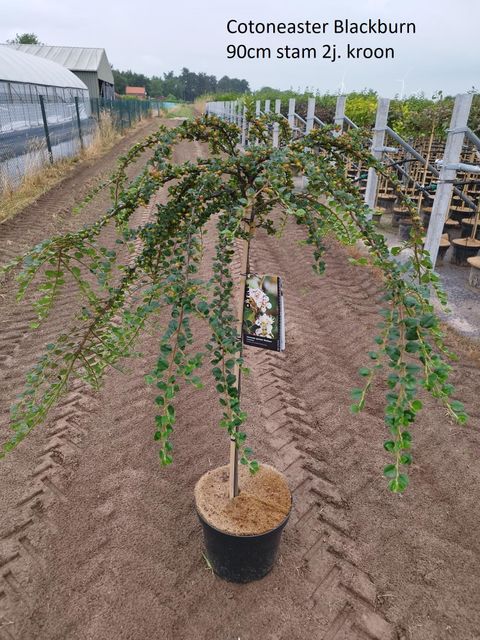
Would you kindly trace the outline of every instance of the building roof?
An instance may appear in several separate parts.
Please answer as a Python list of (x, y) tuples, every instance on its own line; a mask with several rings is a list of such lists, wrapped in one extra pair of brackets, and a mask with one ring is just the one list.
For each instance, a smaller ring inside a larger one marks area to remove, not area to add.
[(72, 71), (78, 71), (97, 72), (99, 79), (113, 84), (114, 82), (112, 71), (104, 48), (94, 48), (63, 46), (35, 45), (34, 44), (12, 44), (11, 46), (23, 52), (47, 59), (62, 65)]
[(0, 81), (17, 82), (50, 86), (69, 88), (74, 88), (87, 90), (87, 86), (74, 74), (63, 66), (54, 62), (25, 53), (21, 51), (17, 51), (8, 46), (0, 46)]
[(125, 90), (126, 94), (138, 94), (145, 95), (146, 93), (146, 88), (144, 87), (140, 87), (126, 86)]

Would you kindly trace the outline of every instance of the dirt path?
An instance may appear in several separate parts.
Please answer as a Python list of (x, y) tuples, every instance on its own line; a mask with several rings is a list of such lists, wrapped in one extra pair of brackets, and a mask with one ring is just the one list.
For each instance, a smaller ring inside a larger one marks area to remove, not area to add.
[(72, 216), (71, 211), (73, 206), (80, 201), (99, 180), (106, 177), (114, 170), (116, 161), (124, 153), (136, 142), (157, 129), (161, 120), (155, 117), (139, 124), (100, 158), (84, 161), (77, 166), (58, 184), (39, 198), (22, 213), (0, 224), (0, 264), (3, 264), (24, 250), (57, 232), (64, 232), (78, 229), (81, 225), (94, 219), (98, 213), (99, 199), (95, 199), (90, 207), (80, 215)]
[[(450, 425), (441, 410), (428, 401), (416, 427), (413, 485), (404, 498), (388, 494), (380, 472), (385, 459), (383, 450), (382, 391), (375, 391), (364, 414), (354, 418), (348, 411), (350, 389), (358, 384), (357, 374), (375, 335), (378, 288), (369, 271), (347, 265), (345, 253), (334, 244), (328, 253), (328, 278), (314, 276), (300, 228), (291, 226), (280, 243), (260, 234), (253, 247), (253, 269), (284, 275), (287, 319), (287, 351), (282, 355), (251, 349), (247, 356), (252, 372), (243, 385), (250, 440), (259, 458), (284, 470), (294, 491), (295, 508), (284, 535), (280, 558), (273, 572), (262, 581), (243, 586), (224, 583), (212, 575), (203, 560), (201, 534), (192, 503), (193, 485), (204, 470), (225, 463), (229, 444), (215, 424), (218, 417), (217, 401), (210, 391), (183, 392), (178, 404), (179, 422), (174, 439), (175, 463), (170, 469), (159, 469), (152, 437), (153, 392), (144, 386), (143, 376), (155, 358), (158, 336), (146, 336), (141, 343), (143, 356), (132, 362), (128, 374), (114, 373), (95, 399), (81, 387), (68, 396), (50, 420), (0, 465), (0, 640), (160, 640), (254, 640), (261, 639), (382, 640), (471, 640), (480, 638), (479, 502), (478, 363), (463, 357), (454, 380), (473, 417), (468, 429)], [(2, 410), (20, 388), (23, 373), (49, 336), (39, 332), (27, 338), (28, 313), (23, 306), (11, 309), (7, 292), (2, 354)], [(68, 319), (74, 300), (66, 296), (57, 310), (58, 327)], [(190, 152), (184, 145), (176, 152), (178, 161), (187, 158)], [(206, 242), (207, 259), (214, 249), (212, 232)], [(199, 327), (199, 341), (206, 338), (205, 328)]]

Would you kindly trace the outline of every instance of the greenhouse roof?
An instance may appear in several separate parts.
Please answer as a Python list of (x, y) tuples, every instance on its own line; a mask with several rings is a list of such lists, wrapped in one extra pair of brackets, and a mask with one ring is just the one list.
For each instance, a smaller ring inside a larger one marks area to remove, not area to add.
[(102, 80), (113, 83), (113, 77), (104, 48), (96, 48), (65, 46), (58, 46), (27, 44), (14, 44), (10, 45), (23, 52), (47, 59), (62, 65), (73, 71), (78, 71), (97, 72)]
[(67, 88), (74, 88), (87, 90), (87, 86), (74, 74), (63, 66), (49, 60), (16, 50), (5, 44), (0, 47), (0, 81), (17, 82)]

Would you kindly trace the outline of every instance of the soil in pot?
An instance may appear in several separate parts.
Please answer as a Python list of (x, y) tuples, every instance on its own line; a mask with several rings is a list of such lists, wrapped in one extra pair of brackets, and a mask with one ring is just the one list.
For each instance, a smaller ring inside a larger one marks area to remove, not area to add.
[(239, 478), (240, 494), (233, 500), (229, 498), (228, 487), (228, 465), (208, 472), (200, 478), (195, 488), (195, 500), (198, 515), (203, 527), (207, 557), (215, 573), (224, 579), (235, 582), (247, 582), (261, 578), (269, 572), (273, 566), (277, 553), (282, 531), (288, 519), (292, 503), (291, 494), (285, 479), (278, 471), (267, 465), (261, 465), (259, 471), (253, 477), (246, 468), (240, 467)]
[(451, 259), (451, 262), (459, 266), (469, 266), (468, 258), (476, 256), (480, 248), (480, 240), (469, 238), (459, 238), (452, 241), (453, 249), (453, 255)]

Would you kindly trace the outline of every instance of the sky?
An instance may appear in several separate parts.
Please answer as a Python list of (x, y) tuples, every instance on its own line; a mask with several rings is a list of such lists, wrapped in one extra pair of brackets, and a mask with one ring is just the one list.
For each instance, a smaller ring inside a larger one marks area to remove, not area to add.
[[(480, 39), (478, 35), (480, 4), (478, 0), (339, 0), (308, 0), (284, 2), (280, 0), (246, 0), (227, 2), (223, 0), (114, 0), (0, 0), (0, 42), (13, 38), (16, 33), (33, 32), (46, 44), (105, 48), (110, 61), (117, 69), (129, 69), (152, 76), (172, 70), (177, 73), (184, 67), (197, 72), (248, 79), (251, 89), (269, 86), (281, 89), (308, 89), (334, 93), (372, 88), (385, 98), (422, 92), (428, 97), (440, 89), (446, 94), (454, 94), (480, 88)], [(326, 33), (307, 35), (248, 35), (228, 34), (226, 27), (228, 20), (263, 22), (304, 22), (308, 20), (327, 24)], [(334, 20), (357, 22), (380, 19), (384, 22), (415, 22), (417, 33), (400, 35), (344, 35), (333, 32)], [(270, 47), (271, 59), (227, 59), (227, 45), (244, 45), (249, 49)], [(347, 57), (349, 44), (354, 48), (394, 48), (394, 59), (355, 59)], [(286, 46), (316, 49), (317, 59), (277, 60), (277, 48)], [(321, 57), (327, 51), (323, 45), (334, 45), (341, 57), (334, 62)]]

